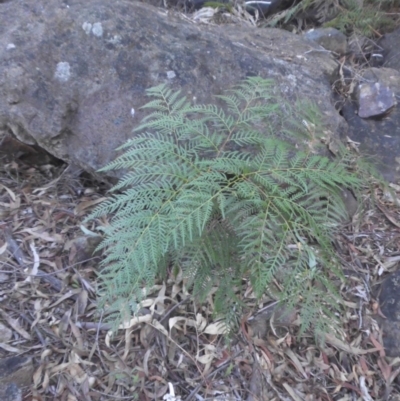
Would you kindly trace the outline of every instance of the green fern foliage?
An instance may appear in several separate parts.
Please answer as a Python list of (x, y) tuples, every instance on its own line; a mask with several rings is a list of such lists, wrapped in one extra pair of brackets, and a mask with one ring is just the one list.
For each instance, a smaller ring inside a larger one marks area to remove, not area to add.
[(316, 330), (324, 330), (339, 304), (332, 280), (341, 275), (331, 241), (339, 224), (347, 215), (340, 193), (341, 188), (362, 189), (362, 181), (346, 152), (332, 160), (311, 152), (306, 146), (301, 150), (284, 136), (287, 106), (283, 107), (272, 81), (254, 77), (246, 80), (234, 89), (216, 99), (223, 107), (212, 105), (193, 105), (183, 96), (162, 84), (147, 91), (151, 101), (143, 107), (150, 112), (135, 132), (135, 136), (118, 150), (123, 153), (100, 171), (124, 169), (125, 173), (113, 190), (113, 195), (96, 209), (88, 219), (112, 215), (111, 225), (104, 227), (105, 238), (99, 248), (105, 251), (100, 278), (100, 306), (105, 308), (111, 317), (118, 321), (134, 312), (143, 295), (143, 289), (151, 287), (159, 277), (165, 277), (178, 269), (182, 271), (196, 298), (201, 301), (208, 296), (212, 288), (219, 287), (213, 296), (216, 313), (226, 318), (231, 326), (244, 306), (240, 290), (250, 283), (257, 297), (268, 293), (294, 307), (299, 305), (303, 331), (313, 325)]
[(354, 32), (361, 34), (368, 37), (374, 37), (382, 30), (386, 32), (393, 30), (396, 25), (395, 20), (383, 11), (383, 2), (378, 0), (369, 0), (362, 6), (355, 0), (345, 0), (339, 13), (334, 19), (324, 24), (325, 27), (334, 27), (347, 34)]
[(395, 29), (399, 24), (399, 18), (395, 11), (399, 4), (398, 0), (366, 0), (362, 2), (355, 0), (303, 0), (299, 2), (293, 2), (293, 5), (287, 9), (268, 18), (266, 22), (261, 22), (261, 26), (282, 27), (299, 30), (309, 28), (310, 20), (314, 24), (335, 28), (346, 34), (356, 33), (373, 38), (377, 36), (381, 36), (382, 32), (386, 33)]

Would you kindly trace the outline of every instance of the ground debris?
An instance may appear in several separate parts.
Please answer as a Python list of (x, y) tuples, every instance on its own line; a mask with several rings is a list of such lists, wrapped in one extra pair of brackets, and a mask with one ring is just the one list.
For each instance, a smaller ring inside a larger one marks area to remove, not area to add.
[(400, 196), (400, 188), (394, 188), (390, 198), (377, 186), (375, 196), (376, 207), (371, 206), (369, 193), (365, 194), (366, 213), (353, 216), (353, 223), (343, 227), (336, 245), (342, 261), (346, 279), (338, 282), (343, 299), (342, 329), (336, 337), (328, 333), (322, 345), (317, 345), (311, 332), (297, 337), (299, 323), (295, 310), (286, 311), (277, 306), (276, 300), (266, 296), (258, 303), (250, 286), (244, 293), (243, 299), (248, 311), (229, 344), (224, 337), (225, 326), (213, 319), (213, 304), (197, 305), (190, 296), (181, 275), (171, 276), (148, 291), (138, 318), (128, 320), (116, 329), (96, 308), (96, 277), (99, 255), (90, 256), (101, 239), (95, 225), (81, 226), (86, 213), (105, 197), (94, 182), (79, 185), (82, 190), (78, 192), (62, 178), (62, 167), (50, 167), (44, 176), (40, 167), (26, 166), (21, 162), (11, 161), (2, 165), (0, 172), (0, 223), (3, 229), (0, 238), (0, 301), (0, 358), (28, 358), (34, 368), (29, 375), (32, 399), (107, 400), (249, 400), (386, 400), (390, 396), (400, 394), (397, 376), (400, 371), (400, 358), (388, 358), (383, 345), (382, 328), (380, 323), (379, 286), (383, 278), (397, 270), (400, 252), (399, 209), (395, 200)]

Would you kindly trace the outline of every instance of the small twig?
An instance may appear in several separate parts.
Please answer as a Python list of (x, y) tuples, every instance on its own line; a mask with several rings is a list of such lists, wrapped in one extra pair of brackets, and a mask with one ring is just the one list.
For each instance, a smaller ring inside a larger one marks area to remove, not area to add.
[(36, 277), (40, 278), (49, 283), (52, 288), (58, 292), (61, 292), (63, 285), (62, 286), (62, 281), (58, 279), (52, 275), (43, 271), (39, 269), (35, 277)]
[(98, 351), (100, 361), (102, 362), (104, 368), (106, 366), (103, 359), (102, 358), (101, 351), (99, 345), (99, 335), (100, 327), (103, 317), (104, 310), (101, 311), (100, 322), (98, 328), (96, 332), (96, 347)]
[(15, 239), (13, 238), (12, 233), (10, 228), (6, 226), (5, 228), (4, 226), (4, 236), (8, 245), (9, 250), (12, 255), (21, 267), (23, 267), (25, 263), (25, 258), (24, 254)]
[[(30, 317), (26, 316), (26, 314), (19, 311), (9, 306), (8, 305), (8, 309), (11, 310), (21, 316), (22, 319), (26, 321), (30, 326), (31, 324), (32, 326), (33, 321)], [(34, 329), (42, 345), (45, 347), (48, 345), (46, 340), (43, 337), (36, 325), (35, 325)], [(31, 331), (32, 330), (31, 325), (30, 327)]]
[(255, 317), (264, 311), (275, 306), (279, 303), (279, 301), (275, 301), (270, 304), (262, 308), (256, 312), (254, 316), (251, 317), (247, 320), (249, 321), (253, 320)]
[[(204, 381), (206, 378), (202, 373), (200, 368), (195, 358), (187, 351), (180, 345), (174, 340), (170, 337), (168, 336), (171, 341), (190, 359), (191, 359), (194, 364), (199, 372)], [(159, 332), (164, 335), (166, 335), (166, 334), (152, 323), (146, 323), (148, 324), (152, 327)], [(163, 327), (163, 329), (166, 333), (166, 331)]]
[(198, 384), (184, 400), (185, 401), (189, 401), (197, 394), (201, 387), (201, 384)]
[[(26, 258), (23, 252), (19, 246), (16, 240), (13, 238), (12, 233), (10, 228), (6, 226), (4, 229), (4, 236), (8, 246), (10, 252), (13, 257), (17, 262), (21, 268), (24, 268), (26, 263)], [(37, 270), (35, 277), (41, 278), (50, 284), (50, 286), (58, 292), (60, 292), (62, 288), (62, 281), (45, 272), (41, 270)]]
[(162, 316), (162, 318), (158, 321), (161, 323), (176, 309), (180, 306), (188, 301), (191, 297), (192, 296), (189, 296), (187, 297), (178, 303), (176, 304), (166, 312), (164, 316)]
[(110, 324), (104, 323), (84, 322), (78, 322), (80, 321), (76, 322), (75, 323), (78, 328), (80, 328), (88, 330), (95, 329), (97, 332), (97, 336), (99, 331), (108, 331), (112, 329), (112, 325)]
[[(245, 350), (242, 349), (236, 353), (232, 356), (226, 360), (217, 368), (216, 369), (209, 373), (203, 378), (203, 382), (208, 379), (209, 379), (216, 374), (225, 369), (228, 367), (228, 363), (232, 361), (233, 360)], [(201, 383), (200, 382), (192, 391), (184, 401), (189, 401), (197, 394), (200, 389), (201, 385)], [(192, 380), (196, 380), (196, 377), (195, 379)]]

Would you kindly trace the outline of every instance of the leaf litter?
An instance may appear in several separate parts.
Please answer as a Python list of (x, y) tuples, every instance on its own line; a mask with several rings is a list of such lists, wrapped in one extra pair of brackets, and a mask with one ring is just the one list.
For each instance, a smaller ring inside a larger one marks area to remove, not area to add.
[(371, 201), (371, 194), (366, 193), (363, 202), (367, 207), (361, 218), (344, 227), (337, 239), (337, 251), (341, 258), (346, 279), (337, 283), (343, 298), (342, 330), (337, 335), (327, 333), (321, 346), (316, 344), (312, 332), (297, 337), (299, 326), (296, 311), (286, 311), (267, 295), (260, 302), (255, 299), (251, 287), (247, 287), (242, 298), (247, 307), (247, 314), (241, 317), (240, 327), (228, 343), (224, 334), (226, 329), (222, 323), (213, 319), (212, 297), (201, 306), (193, 301), (181, 275), (170, 277), (147, 291), (138, 316), (128, 320), (115, 331), (96, 307), (96, 276), (101, 255), (91, 256), (101, 237), (95, 226), (80, 226), (87, 213), (107, 195), (95, 181), (79, 182), (63, 173), (64, 166), (47, 165), (43, 166), (27, 165), (19, 160), (5, 160), (0, 167), (0, 263), (0, 358), (19, 355), (30, 356), (34, 362), (32, 385), (25, 400), (167, 400), (171, 401), (208, 400), (296, 400), (308, 401), (331, 400), (390, 400), (400, 396), (400, 358), (388, 358), (383, 347), (382, 330), (376, 317), (382, 314), (375, 289), (386, 275), (396, 270), (400, 259), (400, 211), (396, 203), (400, 196), (400, 187), (394, 185), (389, 195), (375, 186), (375, 207)]

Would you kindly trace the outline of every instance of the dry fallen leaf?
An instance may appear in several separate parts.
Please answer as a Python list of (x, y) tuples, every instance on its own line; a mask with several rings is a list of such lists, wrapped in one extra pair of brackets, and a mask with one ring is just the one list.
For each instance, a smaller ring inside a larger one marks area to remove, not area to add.
[(5, 343), (9, 341), (12, 337), (12, 331), (4, 325), (5, 324), (0, 323), (0, 341), (1, 343)]
[(349, 353), (349, 354), (360, 355), (371, 353), (378, 351), (378, 349), (376, 348), (365, 350), (357, 348), (343, 342), (332, 335), (328, 333), (325, 334), (325, 339), (327, 343), (329, 343), (337, 348)]
[(215, 322), (217, 323), (212, 323), (208, 325), (204, 328), (203, 333), (207, 334), (216, 335), (223, 335), (227, 333), (228, 331), (228, 329), (225, 323), (223, 322)]
[(27, 340), (31, 340), (32, 339), (30, 334), (20, 325), (19, 320), (20, 319), (15, 319), (11, 318), (8, 314), (1, 309), (0, 308), (0, 313), (3, 318), (12, 328), (13, 329), (25, 339)]

